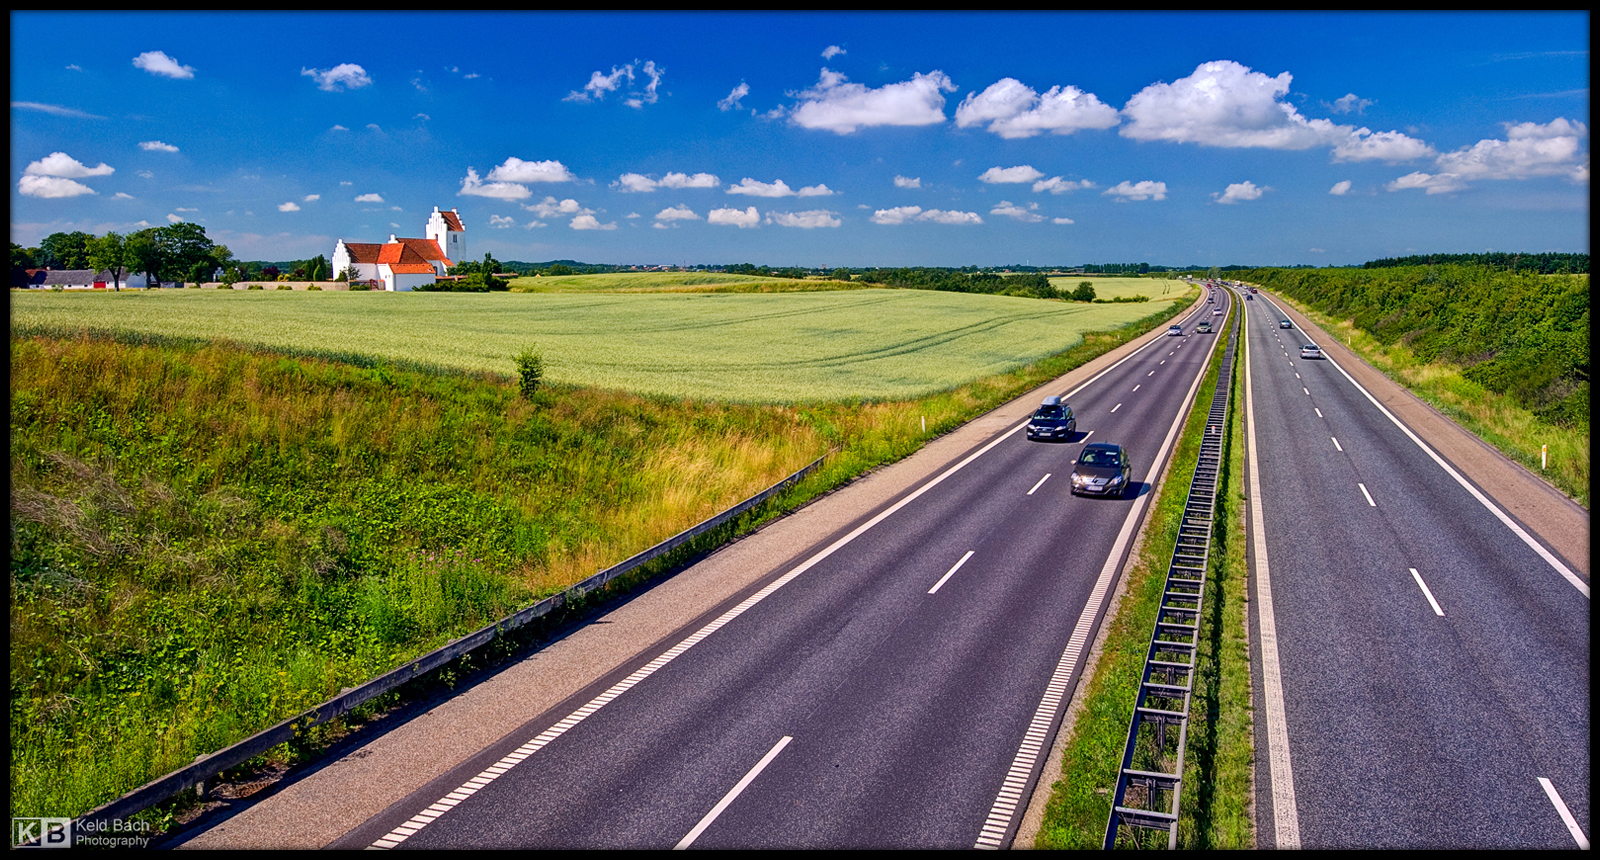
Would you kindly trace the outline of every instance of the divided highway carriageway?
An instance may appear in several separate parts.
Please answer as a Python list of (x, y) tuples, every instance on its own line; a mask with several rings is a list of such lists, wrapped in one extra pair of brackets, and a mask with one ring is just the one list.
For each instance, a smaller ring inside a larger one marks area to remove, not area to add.
[[(577, 694), (334, 841), (334, 847), (425, 848), (1009, 847), (1153, 489), (1212, 351), (1216, 335), (1189, 333), (1214, 307), (1200, 302), (1178, 337), (1158, 337), (1064, 396), (1076, 413), (1077, 432), (1065, 442), (1028, 441), (1023, 422), (1011, 425), (932, 473), (933, 477), (832, 535)], [(1126, 498), (1073, 497), (1070, 464), (1088, 441), (1122, 443), (1131, 454), (1135, 491)]]

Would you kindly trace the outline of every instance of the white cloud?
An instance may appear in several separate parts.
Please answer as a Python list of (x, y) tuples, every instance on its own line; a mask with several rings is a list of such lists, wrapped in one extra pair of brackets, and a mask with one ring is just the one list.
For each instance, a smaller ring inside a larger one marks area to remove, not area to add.
[(491, 215), (489, 222), (492, 227), (504, 229), (515, 225), (515, 219), (505, 216)]
[(1341, 196), (1347, 194), (1352, 186), (1351, 180), (1344, 180), (1335, 184), (1328, 192), (1330, 195)]
[(752, 206), (743, 211), (731, 208), (711, 210), (707, 218), (708, 223), (712, 224), (736, 226), (740, 228), (753, 228), (758, 226), (760, 218), (756, 208)]
[(1125, 181), (1108, 189), (1102, 195), (1118, 197), (1119, 201), (1152, 199), (1157, 200), (1165, 200), (1167, 188), (1164, 182), (1148, 181), (1142, 181), (1135, 183)]
[(182, 223), (186, 220), (182, 217), (172, 213), (169, 213), (166, 218), (170, 224)]
[(63, 152), (57, 151), (42, 159), (30, 163), (24, 171), (25, 175), (59, 177), (71, 179), (114, 174), (114, 169), (103, 163), (91, 169)]
[(1351, 131), (1348, 137), (1334, 148), (1333, 154), (1336, 161), (1380, 160), (1391, 163), (1401, 162), (1434, 155), (1436, 151), (1425, 142), (1396, 131), (1374, 133), (1365, 127)]
[(1069, 225), (1075, 223), (1073, 219), (1065, 217), (1052, 218), (1052, 223), (1058, 225)]
[(1350, 93), (1334, 101), (1329, 107), (1333, 112), (1341, 114), (1354, 113), (1360, 114), (1364, 112), (1365, 107), (1372, 105), (1374, 101), (1357, 97), (1354, 93)]
[(803, 187), (797, 192), (797, 196), (801, 197), (824, 196), (830, 196), (835, 193), (824, 184), (820, 184), (815, 186), (807, 186)]
[(1248, 180), (1240, 183), (1233, 183), (1228, 185), (1224, 192), (1212, 194), (1213, 198), (1222, 204), (1232, 204), (1259, 199), (1268, 188), (1258, 187)]
[(1395, 191), (1421, 189), (1430, 195), (1450, 192), (1460, 190), (1467, 186), (1460, 176), (1455, 174), (1441, 174), (1433, 175), (1423, 172), (1412, 172), (1389, 183), (1384, 187), (1391, 192)]
[(1232, 61), (1203, 62), (1192, 74), (1171, 84), (1154, 83), (1134, 95), (1121, 112), (1131, 121), (1122, 127), (1120, 135), (1140, 140), (1159, 140), (1225, 147), (1256, 147), (1293, 150), (1341, 142), (1349, 134), (1349, 126), (1338, 126), (1325, 119), (1306, 119), (1292, 106), (1279, 100), (1288, 93), (1292, 77), (1287, 71), (1273, 78)]
[(850, 134), (863, 127), (887, 125), (900, 126), (916, 126), (943, 123), (944, 93), (957, 90), (955, 84), (941, 71), (914, 75), (911, 80), (871, 89), (861, 84), (848, 83), (845, 75), (823, 68), (817, 85), (793, 95), (801, 101), (789, 112), (792, 122), (806, 128), (829, 130), (841, 134)]
[(921, 178), (912, 178), (896, 175), (894, 178), (894, 183), (896, 187), (905, 188), (921, 188)]
[(320, 199), (320, 195), (316, 194), (307, 195), (303, 198), (303, 202), (314, 202)]
[(1047, 191), (1053, 194), (1060, 194), (1081, 189), (1093, 188), (1093, 183), (1088, 180), (1075, 181), (1067, 180), (1060, 176), (1056, 176), (1046, 180), (1041, 180), (1034, 183), (1031, 189), (1036, 193)]
[(278, 208), (278, 211), (283, 212), (293, 212), (300, 211), (300, 207), (292, 201), (281, 204)]
[(691, 175), (669, 172), (661, 179), (660, 186), (670, 188), (715, 188), (720, 182), (719, 178), (715, 175), (707, 173), (699, 173)]
[(839, 227), (842, 223), (835, 213), (827, 210), (811, 210), (793, 213), (769, 213), (767, 219), (769, 223), (776, 223), (782, 226), (808, 229), (826, 227)]
[(888, 225), (902, 224), (913, 220), (949, 224), (981, 224), (983, 219), (975, 213), (950, 210), (923, 210), (915, 205), (875, 211), (870, 220), (874, 223)]
[(830, 45), (822, 52), (821, 56), (825, 59), (831, 60), (835, 56), (847, 53), (846, 50), (836, 45)]
[(330, 69), (324, 70), (303, 67), (301, 74), (313, 78), (321, 90), (333, 92), (342, 88), (347, 90), (360, 88), (372, 84), (372, 80), (362, 66), (351, 63), (344, 63)]
[(179, 147), (159, 141), (153, 140), (142, 142), (139, 145), (142, 150), (150, 151), (179, 152)]
[(763, 183), (748, 177), (741, 179), (740, 184), (728, 186), (727, 193), (764, 197), (780, 197), (793, 196), (798, 194), (780, 179), (770, 183)]
[(33, 175), (23, 175), (18, 182), (18, 192), (25, 196), (44, 198), (56, 198), (71, 197), (86, 194), (96, 194), (95, 190), (68, 178)]
[(9, 105), (14, 109), (22, 109), (38, 111), (60, 116), (94, 119), (105, 119), (105, 117), (95, 115), (79, 110), (55, 105), (31, 102), (13, 101)]
[(700, 216), (687, 207), (681, 205), (676, 207), (670, 207), (661, 211), (654, 216), (657, 221), (694, 220), (700, 220)]
[(601, 224), (593, 214), (580, 214), (572, 219), (570, 225), (573, 230), (614, 230), (617, 226), (614, 222), (606, 224)]
[(660, 81), (664, 73), (664, 68), (658, 66), (652, 61), (646, 61), (642, 70), (645, 75), (649, 76), (650, 80), (642, 94), (637, 94), (624, 101), (626, 105), (636, 108), (640, 108), (645, 104), (655, 104), (658, 100), (658, 89)]
[(509, 157), (505, 162), (491, 170), (486, 178), (491, 181), (523, 183), (575, 181), (577, 177), (558, 161), (552, 160), (535, 162), (525, 161), (515, 157)]
[(1032, 137), (1042, 132), (1065, 135), (1084, 129), (1107, 129), (1120, 123), (1119, 111), (1100, 101), (1095, 95), (1083, 92), (1074, 86), (1055, 86), (1042, 95), (1014, 78), (1006, 77), (979, 93), (971, 93), (955, 111), (956, 124), (961, 128), (988, 123), (988, 130), (1004, 138), (1012, 139)]
[[(631, 86), (636, 79), (635, 62), (614, 67), (609, 75), (596, 70), (582, 92), (572, 91), (562, 100), (582, 103), (603, 100), (606, 94), (621, 91), (624, 77)], [(657, 102), (659, 85), (665, 71), (664, 67), (659, 67), (652, 61), (645, 61), (639, 72), (650, 79), (642, 91), (630, 91), (623, 104), (636, 108)]]
[(153, 74), (178, 79), (193, 79), (195, 70), (191, 67), (181, 65), (174, 59), (159, 51), (151, 51), (140, 54), (132, 60), (134, 66)]
[(1041, 178), (1045, 174), (1028, 165), (1022, 165), (1008, 168), (992, 167), (978, 177), (980, 181), (991, 184), (1014, 183), (1023, 183), (1032, 182)]
[(370, 193), (355, 197), (353, 202), (383, 203), (383, 198), (378, 194), (374, 193)]
[(1546, 124), (1526, 123), (1506, 123), (1507, 140), (1484, 139), (1474, 145), (1437, 156), (1440, 173), (1414, 172), (1388, 183), (1386, 189), (1392, 191), (1422, 189), (1428, 194), (1446, 193), (1466, 188), (1470, 180), (1516, 180), (1540, 177), (1563, 176), (1574, 182), (1584, 183), (1589, 180), (1589, 156), (1581, 141), (1589, 135), (1585, 124), (1559, 118)]
[(717, 103), (718, 108), (724, 112), (735, 109), (742, 109), (741, 99), (749, 94), (749, 87), (746, 82), (742, 82), (732, 90), (728, 96)]
[(649, 177), (636, 173), (627, 173), (619, 176), (618, 180), (610, 186), (626, 192), (651, 192), (655, 190), (658, 183)]
[(119, 192), (114, 195), (114, 199), (136, 199), (131, 195), (124, 192)]
[(585, 214), (593, 214), (591, 210), (584, 209), (575, 199), (558, 200), (552, 196), (546, 196), (542, 202), (534, 204), (522, 204), (524, 209), (534, 212), (541, 218), (551, 218), (559, 216)]
[(1044, 217), (1033, 211), (1038, 208), (1038, 204), (1031, 204), (1026, 208), (1020, 207), (1008, 201), (1001, 201), (996, 207), (991, 210), (991, 214), (1008, 216), (1021, 221), (1032, 223), (1042, 221)]

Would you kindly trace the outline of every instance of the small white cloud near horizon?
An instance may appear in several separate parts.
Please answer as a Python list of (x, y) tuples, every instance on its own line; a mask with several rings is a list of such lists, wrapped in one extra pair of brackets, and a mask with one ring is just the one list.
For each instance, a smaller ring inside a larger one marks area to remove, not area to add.
[(876, 210), (869, 220), (875, 223), (885, 225), (896, 225), (915, 220), (946, 224), (982, 224), (982, 218), (975, 213), (950, 210), (922, 210), (918, 205)]
[(300, 211), (300, 207), (292, 201), (286, 202), (278, 206), (278, 211), (283, 212), (295, 212)]
[(1546, 124), (1505, 122), (1506, 140), (1485, 139), (1472, 146), (1439, 155), (1436, 160), (1440, 173), (1414, 172), (1388, 183), (1385, 187), (1390, 191), (1421, 189), (1430, 195), (1462, 190), (1473, 180), (1523, 180), (1544, 177), (1563, 177), (1572, 182), (1582, 184), (1589, 182), (1590, 159), (1581, 142), (1589, 133), (1585, 123), (1558, 118)]
[(1045, 180), (1041, 180), (1034, 183), (1031, 189), (1036, 193), (1047, 191), (1053, 194), (1060, 194), (1082, 189), (1086, 189), (1094, 187), (1093, 183), (1087, 179), (1079, 181), (1065, 180), (1061, 175)]
[(300, 75), (312, 77), (317, 84), (318, 88), (324, 91), (335, 92), (341, 89), (350, 90), (372, 85), (373, 81), (362, 66), (352, 63), (342, 63), (330, 69), (322, 70), (311, 68), (303, 68)]
[(31, 163), (24, 170), (24, 175), (61, 177), (72, 179), (114, 174), (114, 169), (103, 162), (96, 167), (90, 168), (63, 152), (58, 151)]
[(809, 210), (800, 212), (790, 213), (769, 212), (767, 216), (767, 223), (775, 223), (781, 226), (806, 229), (823, 228), (836, 228), (842, 225), (842, 220), (837, 217), (837, 213), (826, 210)]
[(1007, 216), (1023, 222), (1034, 223), (1044, 220), (1043, 216), (1037, 214), (1038, 203), (1032, 203), (1026, 208), (1015, 205), (1008, 201), (1002, 201), (991, 210), (991, 214)]
[(592, 214), (580, 214), (572, 219), (569, 226), (575, 230), (614, 230), (618, 227), (615, 222), (603, 224)]
[(1065, 217), (1052, 218), (1052, 223), (1058, 225), (1070, 225), (1076, 223), (1073, 219)]
[(742, 228), (754, 228), (759, 225), (760, 217), (756, 208), (752, 206), (743, 211), (733, 208), (713, 209), (708, 215), (707, 220), (709, 224), (730, 225)]
[(1351, 180), (1343, 180), (1331, 187), (1328, 193), (1331, 195), (1340, 196), (1347, 194), (1352, 186)]
[(150, 51), (141, 54), (134, 58), (132, 62), (135, 67), (156, 75), (177, 79), (193, 79), (195, 68), (182, 65), (161, 51)]
[(667, 222), (681, 220), (700, 220), (700, 216), (687, 207), (679, 205), (665, 209), (653, 216), (657, 222)]
[(1102, 196), (1113, 196), (1117, 198), (1118, 202), (1139, 201), (1150, 199), (1159, 201), (1166, 198), (1167, 187), (1164, 182), (1150, 181), (1146, 180), (1135, 183), (1124, 181), (1104, 191)]
[(143, 150), (147, 151), (180, 152), (179, 147), (156, 140), (140, 142), (139, 147)]
[(780, 179), (770, 183), (764, 183), (745, 176), (737, 185), (731, 185), (726, 189), (726, 193), (771, 198), (794, 196), (804, 197), (819, 196), (830, 196), (835, 193), (824, 184), (803, 187), (798, 190), (793, 189)]
[(507, 216), (491, 215), (489, 221), (491, 227), (501, 229), (509, 228), (515, 224), (515, 219)]
[(1024, 183), (1033, 182), (1042, 178), (1044, 174), (1028, 164), (1007, 168), (991, 167), (978, 177), (980, 181), (990, 184)]
[(1065, 136), (1084, 129), (1108, 129), (1122, 121), (1118, 110), (1103, 103), (1093, 94), (1084, 92), (1073, 86), (1054, 86), (1042, 95), (1016, 79), (1007, 76), (981, 92), (970, 93), (957, 108), (955, 116), (957, 126), (963, 128), (987, 123), (989, 131), (1007, 139), (1029, 138), (1045, 132)]
[(824, 67), (815, 86), (791, 95), (800, 102), (787, 112), (792, 122), (805, 128), (831, 131), (841, 135), (853, 133), (863, 127), (887, 126), (917, 126), (943, 123), (945, 98), (942, 93), (957, 91), (956, 85), (941, 71), (914, 74), (912, 79), (874, 89), (855, 83), (847, 83), (847, 76)]
[(353, 202), (381, 203), (385, 201), (378, 193), (369, 193), (357, 196)]
[(303, 197), (303, 202), (314, 202), (320, 199), (320, 195), (316, 194), (310, 194)]
[(652, 177), (636, 173), (624, 173), (610, 186), (624, 192), (648, 193), (660, 188), (713, 188), (721, 183), (716, 175), (705, 173), (689, 174), (669, 172), (659, 181)]
[(896, 187), (905, 188), (921, 188), (921, 178), (910, 178), (899, 175), (896, 175), (893, 180)]
[(1213, 193), (1213, 197), (1219, 204), (1232, 204), (1259, 199), (1268, 188), (1264, 187), (1258, 187), (1248, 180), (1243, 182), (1229, 184), (1224, 192)]

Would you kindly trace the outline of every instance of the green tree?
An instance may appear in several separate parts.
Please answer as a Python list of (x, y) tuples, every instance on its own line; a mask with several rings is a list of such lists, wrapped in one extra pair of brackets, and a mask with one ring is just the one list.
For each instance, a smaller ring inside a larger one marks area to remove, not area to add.
[(1096, 295), (1092, 282), (1088, 281), (1082, 281), (1069, 297), (1073, 300), (1083, 302), (1094, 302)]
[(532, 398), (543, 376), (544, 369), (541, 355), (535, 349), (534, 345), (530, 344), (514, 357), (520, 377), (520, 390), (523, 397), (528, 399)]
[(38, 268), (35, 255), (32, 251), (13, 242), (11, 246), (11, 281), (13, 285), (21, 284), (26, 281), (28, 269)]
[(202, 226), (188, 222), (181, 222), (155, 229), (154, 240), (159, 253), (160, 270), (164, 276), (161, 280), (174, 280), (195, 275), (201, 265), (209, 266), (204, 276), (195, 280), (209, 281), (214, 267), (212, 259), (214, 244), (206, 235)]
[(87, 246), (87, 266), (97, 272), (104, 270), (110, 274), (113, 280), (114, 290), (120, 292), (120, 280), (133, 259), (129, 251), (126, 239), (121, 235), (114, 232), (109, 232), (103, 236), (90, 240)]
[(68, 233), (61, 232), (50, 234), (40, 243), (39, 265), (55, 269), (89, 269), (88, 257), (88, 243), (94, 237), (80, 231)]

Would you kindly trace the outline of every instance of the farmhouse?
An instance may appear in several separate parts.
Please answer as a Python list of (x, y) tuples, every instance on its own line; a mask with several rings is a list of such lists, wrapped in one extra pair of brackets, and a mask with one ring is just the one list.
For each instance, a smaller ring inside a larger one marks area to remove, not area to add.
[[(11, 285), (40, 289), (115, 289), (118, 281), (106, 270), (97, 271), (86, 269), (81, 270), (40, 268), (26, 270), (25, 282)], [(141, 289), (148, 286), (146, 274), (141, 273), (124, 273), (120, 279), (120, 287)]]
[(337, 241), (330, 263), (335, 273), (349, 272), (348, 279), (353, 282), (368, 281), (388, 291), (410, 291), (421, 285), (431, 284), (466, 255), (464, 229), (457, 210), (442, 211), (436, 206), (425, 227), (425, 238), (399, 238), (392, 234), (387, 243), (362, 243)]

